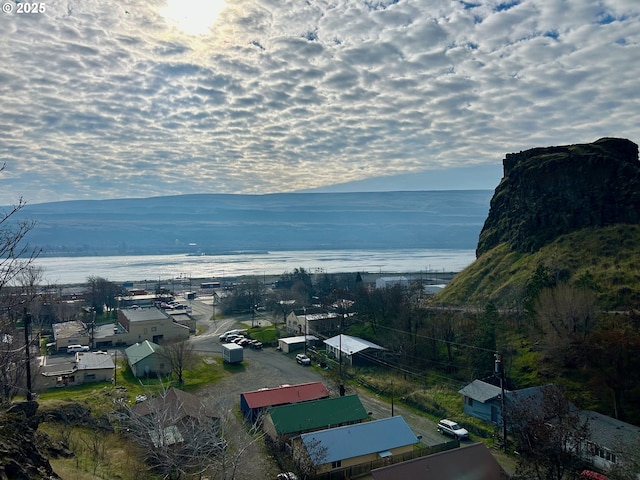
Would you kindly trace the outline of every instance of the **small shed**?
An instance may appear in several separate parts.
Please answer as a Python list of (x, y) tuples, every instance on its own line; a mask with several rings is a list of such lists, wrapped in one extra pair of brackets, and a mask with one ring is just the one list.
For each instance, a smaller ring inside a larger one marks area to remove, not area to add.
[(170, 373), (170, 366), (166, 360), (162, 356), (159, 352), (162, 348), (158, 345), (145, 339), (143, 342), (137, 343), (125, 349), (127, 360), (133, 374), (136, 378), (155, 376), (164, 376)]

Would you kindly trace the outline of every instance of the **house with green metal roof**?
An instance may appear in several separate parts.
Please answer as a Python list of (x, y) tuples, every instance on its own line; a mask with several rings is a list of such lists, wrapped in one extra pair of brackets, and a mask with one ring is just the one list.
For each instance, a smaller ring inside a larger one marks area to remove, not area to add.
[(308, 432), (329, 428), (358, 423), (368, 419), (368, 415), (357, 395), (329, 398), (269, 408), (263, 420), (263, 429), (273, 440), (285, 441), (293, 436)]
[(161, 348), (159, 345), (144, 339), (144, 342), (137, 343), (125, 349), (125, 353), (127, 358), (128, 363), (135, 377), (165, 376), (171, 372), (170, 364), (159, 352)]

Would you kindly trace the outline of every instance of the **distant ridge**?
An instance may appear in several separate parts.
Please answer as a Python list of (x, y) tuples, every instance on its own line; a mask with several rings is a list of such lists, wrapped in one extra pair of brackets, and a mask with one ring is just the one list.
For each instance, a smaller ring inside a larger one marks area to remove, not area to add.
[(185, 253), (189, 254), (265, 250), (446, 248), (451, 249), (474, 249), (488, 211), (492, 190), (462, 190), (354, 193), (290, 193), (263, 195), (203, 194), (132, 199), (80, 200), (27, 205), (16, 218), (36, 220), (36, 226), (28, 235), (29, 244), (43, 248), (43, 255), (89, 255)]

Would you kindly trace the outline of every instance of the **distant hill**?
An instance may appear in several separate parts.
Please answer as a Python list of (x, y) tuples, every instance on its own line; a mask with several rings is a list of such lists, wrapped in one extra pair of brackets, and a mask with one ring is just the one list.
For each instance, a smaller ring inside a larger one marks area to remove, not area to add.
[(211, 254), (238, 251), (297, 250), (312, 249), (382, 249), (429, 248), (474, 249), (488, 211), (492, 190), (470, 190), (466, 191), (431, 191), (348, 193), (295, 193), (264, 195), (233, 195), (221, 194), (85, 201), (70, 201), (28, 205), (19, 213), (19, 217), (35, 220), (37, 225), (28, 235), (29, 244), (43, 248), (43, 255), (206, 253)]

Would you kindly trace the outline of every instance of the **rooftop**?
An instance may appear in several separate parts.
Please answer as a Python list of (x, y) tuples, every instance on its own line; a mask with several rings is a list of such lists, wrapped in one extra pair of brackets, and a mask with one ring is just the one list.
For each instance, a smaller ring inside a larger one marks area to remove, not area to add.
[(240, 394), (242, 395), (250, 409), (281, 405), (329, 397), (329, 392), (322, 382), (311, 382), (309, 383), (294, 385), (284, 385), (279, 387), (263, 389)]
[(75, 354), (77, 370), (91, 370), (110, 369), (114, 369), (115, 365), (109, 353), (105, 352), (101, 353), (95, 352), (79, 352)]
[(130, 364), (135, 364), (145, 358), (151, 355), (157, 351), (161, 347), (153, 342), (146, 340), (140, 343), (137, 343), (125, 349), (125, 353), (128, 359)]
[(62, 338), (68, 338), (76, 336), (86, 336), (88, 333), (82, 321), (76, 320), (74, 321), (70, 321), (57, 323), (53, 323), (52, 326), (55, 338), (61, 337)]
[(313, 430), (332, 426), (361, 421), (368, 418), (368, 414), (357, 395), (349, 395), (349, 396), (329, 398), (286, 405), (274, 407), (268, 411), (275, 426), (277, 433), (283, 434)]
[(357, 337), (353, 337), (348, 335), (340, 334), (324, 341), (324, 343), (342, 351), (344, 353), (351, 354), (360, 352), (370, 348), (378, 350), (383, 350), (385, 348), (363, 339)]
[[(344, 426), (303, 434), (300, 437), (313, 461), (317, 465), (363, 456), (376, 452), (382, 456), (388, 455), (389, 450), (418, 443), (418, 439), (400, 415), (383, 419)], [(314, 449), (322, 448), (321, 458), (314, 458)]]
[(160, 320), (170, 318), (172, 318), (160, 309), (154, 306), (152, 307), (143, 307), (122, 309), (120, 310), (127, 318), (131, 322), (138, 322), (154, 320)]

